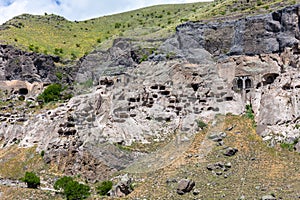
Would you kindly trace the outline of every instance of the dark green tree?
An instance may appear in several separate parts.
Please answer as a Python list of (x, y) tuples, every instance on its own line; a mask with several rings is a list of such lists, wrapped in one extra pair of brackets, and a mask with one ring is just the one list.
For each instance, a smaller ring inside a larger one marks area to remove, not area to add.
[(66, 186), (64, 190), (64, 195), (66, 196), (67, 200), (80, 200), (85, 199), (90, 196), (90, 187), (86, 185), (79, 183), (76, 181), (70, 181)]
[(54, 185), (54, 189), (58, 190), (62, 189), (60, 190), (64, 190), (66, 187), (68, 183), (73, 181), (73, 178), (71, 177), (65, 176), (61, 178), (56, 181)]
[(89, 195), (90, 197), (90, 187), (86, 185), (79, 183), (76, 181), (74, 181), (72, 177), (64, 176), (56, 181), (54, 185), (54, 188), (57, 190), (62, 190), (63, 195), (68, 199), (66, 200), (81, 200), (86, 199)]
[(33, 172), (26, 172), (24, 177), (23, 180), (27, 185), (28, 188), (37, 188), (40, 184), (40, 178)]

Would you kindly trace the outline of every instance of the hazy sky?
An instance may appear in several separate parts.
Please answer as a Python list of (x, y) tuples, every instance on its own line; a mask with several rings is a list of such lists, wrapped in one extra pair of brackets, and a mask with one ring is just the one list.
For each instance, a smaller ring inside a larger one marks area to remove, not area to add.
[(55, 14), (63, 16), (68, 19), (73, 21), (78, 19), (78, 21), (97, 17), (126, 11), (148, 6), (160, 4), (181, 3), (188, 3), (204, 1), (213, 1), (211, 0), (0, 0), (0, 24), (1, 24), (15, 16), (25, 13), (36, 14), (43, 14), (46, 12), (49, 14)]

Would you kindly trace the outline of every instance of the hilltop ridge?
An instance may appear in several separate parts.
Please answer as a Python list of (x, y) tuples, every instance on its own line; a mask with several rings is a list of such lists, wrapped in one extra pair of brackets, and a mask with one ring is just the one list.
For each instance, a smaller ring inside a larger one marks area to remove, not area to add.
[(218, 0), (218, 1), (206, 3), (197, 3), (154, 6), (118, 14), (107, 16), (84, 21), (77, 21), (73, 22), (66, 20), (62, 17), (48, 14), (44, 16), (35, 16), (26, 14), (13, 18), (0, 27), (0, 42), (6, 44), (12, 44), (24, 50), (59, 56), (65, 59), (71, 59), (76, 60), (90, 52), (95, 48), (106, 49), (111, 47), (113, 39), (120, 37), (127, 37), (133, 39), (138, 40), (141, 47), (146, 47), (157, 48), (161, 42), (144, 42), (148, 40), (159, 40), (170, 36), (175, 33), (175, 27), (180, 24), (186, 21), (213, 20), (220, 18), (235, 18), (251, 14), (264, 13), (281, 8), (285, 6), (294, 4), (298, 1), (287, 0), (289, 1), (253, 0)]

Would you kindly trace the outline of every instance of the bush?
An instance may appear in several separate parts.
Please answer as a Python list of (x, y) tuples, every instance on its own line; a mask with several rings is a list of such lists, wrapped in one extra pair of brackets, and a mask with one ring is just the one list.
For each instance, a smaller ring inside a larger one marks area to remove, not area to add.
[(246, 105), (246, 107), (245, 116), (252, 121), (252, 123), (253, 127), (256, 127), (255, 117), (254, 112), (252, 109), (252, 105), (250, 104)]
[(61, 48), (55, 48), (54, 50), (54, 54), (57, 55), (63, 54), (63, 49)]
[(58, 190), (62, 189), (63, 190), (65, 189), (67, 184), (72, 181), (73, 181), (72, 177), (65, 176), (61, 178), (56, 181), (54, 185), (54, 189)]
[(257, 0), (257, 6), (261, 6), (263, 3), (261, 0)]
[(207, 124), (201, 120), (198, 120), (197, 123), (198, 127), (202, 129), (208, 126), (207, 125)]
[(34, 51), (34, 45), (32, 44), (29, 45), (29, 50), (32, 51)]
[(251, 104), (247, 104), (249, 105), (246, 105), (246, 114), (245, 112), (246, 117), (252, 120), (254, 120), (254, 113), (252, 109), (252, 105)]
[(103, 195), (107, 195), (107, 193), (111, 190), (113, 185), (112, 181), (104, 181), (100, 183), (100, 185), (95, 189), (97, 189), (97, 193), (100, 195), (105, 196)]
[(77, 57), (75, 53), (71, 53), (71, 60), (76, 60)]
[(121, 23), (115, 23), (115, 28), (119, 28), (123, 25)]
[(76, 181), (74, 181), (72, 177), (64, 176), (56, 181), (54, 185), (54, 189), (58, 190), (62, 190), (63, 195), (68, 199), (66, 200), (79, 200), (86, 199), (89, 195), (90, 197), (90, 187), (86, 185), (79, 183)]
[(290, 151), (293, 151), (294, 149), (294, 143), (290, 144), (291, 143), (281, 143), (280, 146), (282, 149), (286, 149)]
[(33, 172), (26, 172), (24, 178), (22, 180), (26, 183), (28, 188), (37, 188), (40, 184), (40, 178)]
[(143, 55), (142, 56), (139, 61), (139, 63), (144, 62), (142, 61), (147, 61), (148, 60), (148, 56), (145, 54)]
[(52, 84), (50, 85), (45, 89), (43, 93), (41, 93), (38, 97), (38, 99), (40, 99), (44, 101), (44, 103), (48, 103), (52, 101), (56, 101), (60, 99), (60, 94), (62, 91), (62, 86), (59, 84)]
[(297, 139), (292, 142), (293, 143), (288, 143), (284, 142), (280, 144), (280, 146), (282, 149), (286, 149), (290, 151), (294, 151), (295, 150), (295, 146), (299, 141), (298, 137)]

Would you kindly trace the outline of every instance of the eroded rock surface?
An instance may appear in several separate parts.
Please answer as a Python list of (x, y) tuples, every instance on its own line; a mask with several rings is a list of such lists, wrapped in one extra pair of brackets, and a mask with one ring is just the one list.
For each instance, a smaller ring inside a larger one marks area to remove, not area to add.
[(11, 80), (16, 80), (27, 81), (31, 83), (36, 82), (52, 82), (57, 80), (55, 73), (55, 66), (54, 62), (58, 62), (59, 58), (40, 54), (32, 53), (25, 52), (8, 45), (0, 45), (0, 81)]

